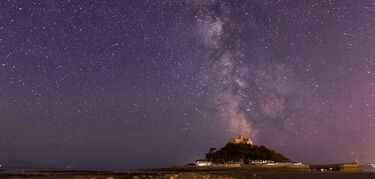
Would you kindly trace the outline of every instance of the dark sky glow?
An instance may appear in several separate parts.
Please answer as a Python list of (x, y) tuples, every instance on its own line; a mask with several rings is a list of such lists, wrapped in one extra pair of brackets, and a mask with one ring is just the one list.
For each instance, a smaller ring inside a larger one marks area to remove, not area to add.
[(293, 160), (311, 163), (349, 162), (357, 159), (361, 162), (373, 162), (375, 158), (375, 24), (375, 2), (370, 0), (352, 1), (321, 0), (317, 1), (291, 0), (282, 1), (240, 0), (133, 1), (113, 0), (109, 1), (89, 0), (0, 0), (0, 164), (17, 166), (122, 169), (157, 167), (191, 162), (202, 157), (210, 147), (220, 147), (232, 137), (241, 133), (253, 137), (256, 144), (262, 144), (281, 152)]

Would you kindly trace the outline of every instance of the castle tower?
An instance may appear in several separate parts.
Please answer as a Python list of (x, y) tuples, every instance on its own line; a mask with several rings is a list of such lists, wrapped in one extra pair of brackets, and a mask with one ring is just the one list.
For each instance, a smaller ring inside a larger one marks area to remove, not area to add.
[(253, 140), (250, 138), (246, 138), (242, 136), (244, 135), (240, 134), (241, 135), (237, 138), (234, 138), (231, 142), (231, 143), (236, 144), (248, 144), (253, 145)]

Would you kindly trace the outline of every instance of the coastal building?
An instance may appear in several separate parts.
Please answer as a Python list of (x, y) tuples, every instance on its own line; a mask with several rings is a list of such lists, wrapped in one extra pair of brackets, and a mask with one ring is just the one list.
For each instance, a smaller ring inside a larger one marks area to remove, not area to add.
[(363, 171), (363, 166), (356, 162), (352, 162), (354, 163), (348, 163), (332, 164), (328, 164), (314, 165), (310, 165), (311, 172), (312, 171), (323, 171), (321, 172), (328, 171)]
[(196, 160), (195, 165), (198, 166), (211, 166), (212, 165), (212, 161), (201, 159), (200, 160)]
[(274, 164), (275, 162), (271, 160), (252, 160), (251, 159), (250, 164)]
[(253, 145), (253, 140), (250, 138), (246, 138), (241, 135), (237, 138), (232, 139), (231, 143), (236, 144), (249, 144)]

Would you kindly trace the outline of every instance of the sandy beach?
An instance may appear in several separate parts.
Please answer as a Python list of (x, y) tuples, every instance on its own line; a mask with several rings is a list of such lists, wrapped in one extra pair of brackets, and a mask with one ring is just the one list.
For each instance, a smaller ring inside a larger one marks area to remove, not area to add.
[(273, 172), (269, 171), (265, 172), (239, 171), (225, 171), (203, 172), (131, 172), (124, 173), (106, 172), (97, 172), (94, 171), (90, 172), (26, 172), (15, 174), (5, 174), (7, 173), (0, 174), (0, 179), (40, 179), (38, 178), (47, 179), (109, 179), (144, 179), (148, 178), (165, 179), (208, 179), (212, 178), (227, 179), (297, 179), (371, 179), (375, 178), (375, 172), (284, 172), (276, 172), (278, 171)]

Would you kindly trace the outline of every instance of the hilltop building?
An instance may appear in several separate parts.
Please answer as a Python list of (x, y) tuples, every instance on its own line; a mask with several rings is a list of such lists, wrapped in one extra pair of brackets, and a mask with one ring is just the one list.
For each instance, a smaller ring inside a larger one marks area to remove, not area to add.
[(231, 143), (236, 144), (249, 144), (253, 145), (253, 140), (250, 138), (246, 138), (241, 135), (237, 138), (232, 139)]

